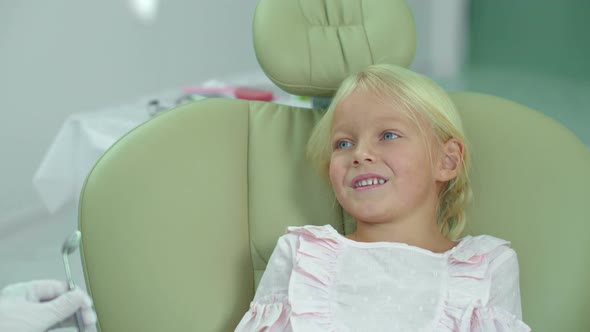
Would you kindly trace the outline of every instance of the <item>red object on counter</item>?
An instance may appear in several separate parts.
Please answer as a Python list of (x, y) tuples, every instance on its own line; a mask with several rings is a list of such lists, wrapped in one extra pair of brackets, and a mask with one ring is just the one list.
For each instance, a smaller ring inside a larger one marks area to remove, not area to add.
[(234, 92), (234, 96), (239, 99), (251, 100), (266, 101), (272, 101), (274, 97), (271, 91), (239, 87), (241, 88), (236, 88)]
[(272, 91), (264, 90), (242, 87), (211, 88), (191, 87), (186, 87), (182, 89), (186, 93), (194, 93), (198, 94), (209, 93), (219, 93), (232, 94), (235, 98), (247, 100), (268, 101), (272, 101), (274, 98)]

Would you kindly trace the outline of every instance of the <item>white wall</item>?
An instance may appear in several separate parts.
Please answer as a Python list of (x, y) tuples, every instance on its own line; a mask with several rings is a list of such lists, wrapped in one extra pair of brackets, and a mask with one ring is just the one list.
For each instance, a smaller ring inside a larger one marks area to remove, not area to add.
[(32, 177), (50, 143), (65, 118), (71, 113), (99, 109), (163, 90), (243, 71), (252, 71), (259, 67), (255, 59), (251, 38), (251, 19), (257, 0), (173, 1), (161, 1), (158, 15), (152, 25), (145, 25), (133, 15), (126, 1), (116, 0), (93, 1), (57, 0), (48, 1), (28, 0), (2, 0), (0, 4), (0, 224), (41, 212), (41, 204), (31, 184)]
[[(45, 215), (45, 211), (32, 185), (32, 177), (63, 121), (70, 113), (90, 111), (134, 100), (138, 97), (210, 79), (259, 70), (252, 45), (251, 20), (257, 0), (201, 0), (161, 1), (158, 15), (152, 24), (144, 24), (129, 10), (128, 1), (115, 0), (95, 1), (56, 0), (49, 1), (27, 0), (3, 0), (0, 6), (0, 227)], [(442, 10), (437, 3), (441, 0), (407, 0), (416, 17), (418, 37), (417, 53), (412, 68), (436, 79), (444, 79), (455, 75), (463, 61), (465, 17), (468, 0), (446, 0)]]
[(460, 82), (455, 81), (465, 62), (466, 58), (469, 23), (468, 17), (470, 0), (406, 0), (413, 13), (416, 23), (416, 31), (417, 37), (416, 54), (411, 68), (416, 71), (427, 75), (442, 84), (446, 84), (445, 88), (459, 88)]

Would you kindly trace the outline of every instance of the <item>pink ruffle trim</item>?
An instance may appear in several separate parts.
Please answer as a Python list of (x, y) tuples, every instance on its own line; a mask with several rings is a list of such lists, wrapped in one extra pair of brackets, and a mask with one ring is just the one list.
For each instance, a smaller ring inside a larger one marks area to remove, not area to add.
[(472, 237), (465, 239), (461, 249), (451, 254), (449, 258), (449, 279), (446, 296), (441, 317), (434, 331), (441, 332), (474, 332), (478, 331), (493, 332), (527, 332), (531, 330), (528, 326), (513, 315), (502, 309), (482, 306), (480, 301), (473, 302), (473, 297), (488, 301), (491, 280), (486, 275), (489, 265), (488, 253), (501, 246), (509, 245), (509, 242), (497, 238), (484, 236), (479, 238), (477, 246), (473, 245)]
[(481, 307), (477, 308), (472, 306), (466, 312), (462, 320), (462, 324), (461, 331), (480, 332), (496, 331), (499, 332), (529, 332), (531, 331), (530, 327), (520, 320), (514, 315), (500, 308), (490, 307)]
[(272, 295), (261, 299), (255, 303), (251, 303), (249, 312), (244, 316), (235, 331), (283, 331), (285, 332), (292, 331), (290, 323), (291, 310), (286, 295)]
[(337, 258), (341, 244), (325, 227), (311, 226), (303, 227), (290, 227), (287, 232), (299, 235), (299, 245), (296, 252), (296, 263), (290, 280), (289, 295), (292, 305), (292, 316), (291, 323), (295, 331), (339, 331), (332, 316), (330, 289), (337, 271), (336, 270)]

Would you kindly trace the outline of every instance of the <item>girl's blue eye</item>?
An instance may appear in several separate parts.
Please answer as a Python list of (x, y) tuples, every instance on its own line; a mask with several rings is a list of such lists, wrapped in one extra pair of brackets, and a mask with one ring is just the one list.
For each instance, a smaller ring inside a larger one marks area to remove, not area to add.
[(336, 148), (339, 149), (343, 149), (348, 147), (352, 145), (351, 144), (349, 141), (341, 140), (336, 143)]
[(383, 139), (386, 140), (391, 140), (396, 138), (399, 137), (398, 135), (392, 132), (387, 132), (383, 134)]

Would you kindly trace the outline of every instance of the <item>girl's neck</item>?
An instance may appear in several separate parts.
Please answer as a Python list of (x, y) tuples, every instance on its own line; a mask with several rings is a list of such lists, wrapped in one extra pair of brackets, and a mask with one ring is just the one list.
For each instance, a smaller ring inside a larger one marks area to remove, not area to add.
[(450, 240), (449, 240), (442, 235), (438, 229), (436, 223), (421, 224), (417, 223), (412, 223), (408, 225), (397, 223), (369, 223), (357, 221), (357, 230), (346, 237), (350, 239), (359, 242), (391, 242), (404, 243), (438, 253), (446, 252), (458, 243)]

